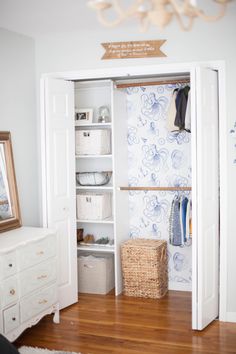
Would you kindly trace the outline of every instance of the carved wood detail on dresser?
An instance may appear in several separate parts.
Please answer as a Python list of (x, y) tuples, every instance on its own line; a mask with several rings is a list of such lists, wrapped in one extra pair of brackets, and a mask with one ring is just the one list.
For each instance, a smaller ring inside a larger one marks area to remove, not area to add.
[(0, 234), (0, 331), (8, 340), (13, 341), (26, 329), (34, 325), (43, 317), (48, 314), (54, 313), (53, 321), (59, 324), (59, 309), (57, 280), (58, 276), (57, 255), (57, 236), (55, 231), (46, 228), (24, 227)]

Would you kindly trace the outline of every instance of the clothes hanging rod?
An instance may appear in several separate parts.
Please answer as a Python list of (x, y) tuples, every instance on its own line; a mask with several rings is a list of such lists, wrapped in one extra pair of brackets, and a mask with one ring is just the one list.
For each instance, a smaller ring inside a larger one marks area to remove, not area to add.
[(179, 84), (190, 83), (190, 79), (178, 79), (174, 80), (170, 80), (154, 81), (140, 82), (136, 82), (124, 83), (116, 84), (116, 88), (119, 89), (131, 87), (149, 86), (159, 85), (170, 84)]
[(193, 189), (190, 187), (150, 187), (140, 186), (138, 187), (120, 187), (119, 189), (122, 191), (133, 191), (137, 190), (150, 191), (190, 191)]

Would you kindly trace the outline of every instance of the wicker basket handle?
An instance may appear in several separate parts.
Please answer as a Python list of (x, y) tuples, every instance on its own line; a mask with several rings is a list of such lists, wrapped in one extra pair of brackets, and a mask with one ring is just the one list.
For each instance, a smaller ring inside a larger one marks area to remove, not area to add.
[(163, 247), (161, 253), (161, 261), (165, 260), (167, 255), (167, 252), (166, 247)]

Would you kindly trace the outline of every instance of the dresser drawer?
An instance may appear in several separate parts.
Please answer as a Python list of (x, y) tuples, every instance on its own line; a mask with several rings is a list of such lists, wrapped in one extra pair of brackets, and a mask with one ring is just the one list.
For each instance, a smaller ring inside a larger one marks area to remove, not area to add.
[(55, 255), (56, 253), (56, 247), (57, 247), (55, 234), (48, 237), (36, 242), (30, 243), (31, 244), (25, 246), (18, 250), (18, 254), (19, 266), (20, 270), (27, 268), (34, 265)]
[(5, 333), (7, 333), (16, 328), (20, 325), (19, 307), (18, 304), (17, 304), (3, 311), (4, 332)]
[(14, 275), (17, 271), (16, 253), (15, 251), (4, 254), (1, 254), (0, 257), (0, 279), (3, 279), (8, 277), (9, 276)]
[(57, 287), (55, 283), (54, 285), (42, 290), (38, 293), (31, 296), (28, 296), (21, 300), (20, 304), (20, 308), (21, 322), (24, 322), (48, 308), (55, 303), (56, 303), (57, 299)]
[(56, 280), (57, 270), (57, 266), (56, 259), (52, 259), (52, 260), (47, 261), (33, 267), (27, 270), (21, 272), (19, 276), (19, 283), (21, 296), (22, 296), (26, 295), (32, 291), (44, 286), (45, 285), (55, 280)]
[(0, 300), (1, 306), (2, 308), (10, 304), (18, 299), (19, 294), (18, 287), (18, 283), (17, 278), (16, 276), (12, 276), (1, 282), (1, 287), (0, 285), (1, 293)]

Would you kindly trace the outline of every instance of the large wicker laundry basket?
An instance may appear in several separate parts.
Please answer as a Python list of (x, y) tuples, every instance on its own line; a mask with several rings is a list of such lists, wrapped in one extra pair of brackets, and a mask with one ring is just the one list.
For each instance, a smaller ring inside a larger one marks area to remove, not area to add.
[(167, 248), (167, 242), (163, 240), (135, 239), (137, 240), (130, 240), (124, 243), (121, 247), (121, 256), (122, 266), (123, 282), (124, 294), (128, 296), (154, 298), (158, 299), (164, 296), (168, 290), (168, 271)]

